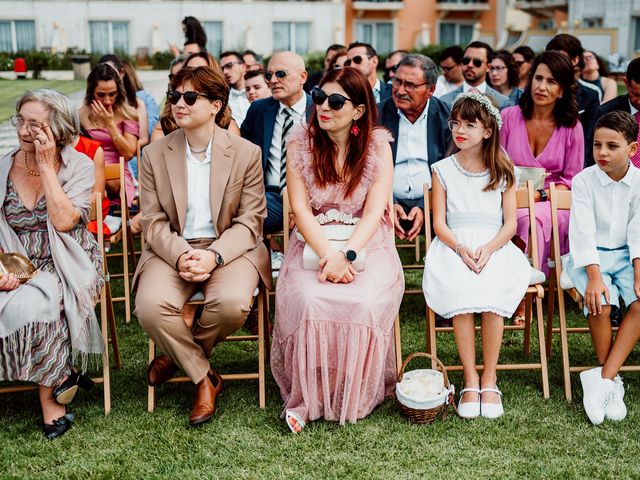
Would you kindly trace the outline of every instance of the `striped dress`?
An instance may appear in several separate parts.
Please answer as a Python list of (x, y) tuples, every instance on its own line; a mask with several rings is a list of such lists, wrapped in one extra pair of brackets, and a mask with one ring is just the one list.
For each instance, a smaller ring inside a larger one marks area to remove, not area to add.
[[(36, 319), (28, 337), (21, 338), (16, 355), (9, 357), (0, 357), (0, 380), (15, 381), (27, 381), (50, 387), (59, 384), (70, 372), (72, 365), (72, 353), (69, 332), (60, 295), (60, 320), (51, 324), (38, 323)], [(11, 181), (9, 179), (3, 207), (7, 222), (17, 235), (25, 249), (31, 261), (37, 269), (55, 274), (56, 272), (51, 253), (47, 228), (47, 207), (44, 195), (38, 202), (32, 212), (25, 207)], [(99, 248), (93, 236), (81, 222), (67, 233), (88, 252), (97, 271), (102, 271), (102, 257), (99, 253)]]

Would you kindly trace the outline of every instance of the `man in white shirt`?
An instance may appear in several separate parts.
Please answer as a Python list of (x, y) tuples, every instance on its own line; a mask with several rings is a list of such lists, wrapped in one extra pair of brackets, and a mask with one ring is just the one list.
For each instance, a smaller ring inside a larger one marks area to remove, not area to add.
[(377, 75), (377, 68), (379, 61), (376, 51), (371, 45), (360, 42), (353, 42), (348, 46), (347, 59), (344, 64), (345, 67), (350, 66), (356, 68), (361, 71), (369, 83), (373, 91), (375, 102), (378, 103), (385, 100), (391, 96), (391, 86), (385, 82), (381, 82)]
[(460, 46), (454, 45), (443, 50), (439, 58), (439, 66), (442, 73), (438, 78), (436, 84), (436, 88), (433, 94), (437, 99), (461, 86), (464, 82), (462, 66), (462, 59), (465, 53)]
[(497, 102), (500, 109), (505, 108), (510, 105), (509, 99), (487, 85), (486, 80), (488, 68), (493, 58), (493, 50), (486, 42), (474, 41), (469, 44), (465, 50), (464, 55), (462, 59), (464, 82), (461, 86), (439, 98), (451, 108), (456, 97), (461, 93), (471, 91), (482, 93), (493, 97)]
[(220, 60), (220, 65), (226, 81), (230, 88), (229, 99), (228, 104), (231, 110), (233, 118), (239, 127), (243, 122), (250, 104), (247, 98), (245, 89), (244, 76), (246, 68), (242, 54), (234, 51), (221, 53)]
[(273, 97), (253, 101), (241, 127), (242, 137), (261, 147), (267, 200), (267, 217), (264, 225), (265, 233), (282, 231), (282, 190), (286, 184), (286, 138), (295, 126), (307, 121), (307, 112), (312, 100), (304, 91), (303, 86), (307, 77), (303, 58), (296, 53), (287, 51), (275, 53), (270, 60), (265, 76)]
[(392, 97), (378, 105), (379, 114), (378, 123), (388, 128), (396, 140), (391, 144), (394, 161), (394, 170), (393, 193), (396, 216), (395, 230), (397, 237), (411, 241), (423, 230), (424, 211), (423, 183), (431, 184), (431, 165), (445, 157), (452, 136), (447, 125), (450, 112), (446, 105), (432, 96), (437, 76), (437, 70), (433, 61), (424, 55), (409, 54), (399, 62), (393, 82)]
[[(601, 116), (595, 127), (593, 152), (596, 163), (573, 177), (569, 237), (571, 248), (567, 271), (577, 289), (582, 295), (597, 359), (602, 366), (582, 372), (580, 376), (584, 392), (583, 402), (586, 413), (593, 424), (600, 424), (605, 418), (618, 421), (625, 418), (627, 411), (623, 401), (624, 388), (618, 372), (640, 337), (640, 232), (640, 171), (633, 166), (629, 160), (637, 150), (638, 124), (629, 113), (617, 111)], [(619, 306), (620, 296), (628, 309), (614, 340), (609, 318), (612, 306)]]

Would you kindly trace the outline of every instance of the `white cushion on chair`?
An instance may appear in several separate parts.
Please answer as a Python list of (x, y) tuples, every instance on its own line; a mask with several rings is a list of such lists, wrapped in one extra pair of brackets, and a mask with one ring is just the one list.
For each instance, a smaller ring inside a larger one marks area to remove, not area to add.
[(543, 283), (546, 281), (546, 275), (541, 271), (534, 268), (531, 268), (531, 273), (530, 280), (529, 284), (530, 286)]
[(103, 221), (109, 229), (112, 235), (116, 233), (121, 229), (122, 225), (122, 218), (116, 216), (108, 215), (104, 217)]
[(567, 268), (570, 254), (566, 254), (561, 257), (562, 265), (562, 272), (560, 278), (560, 287), (564, 290), (569, 290), (575, 288), (575, 286), (571, 278), (567, 272)]

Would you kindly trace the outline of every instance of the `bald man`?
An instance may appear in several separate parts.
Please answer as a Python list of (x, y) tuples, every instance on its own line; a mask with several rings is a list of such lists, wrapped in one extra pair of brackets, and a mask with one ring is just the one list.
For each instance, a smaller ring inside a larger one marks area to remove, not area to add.
[(295, 52), (287, 51), (274, 54), (269, 62), (265, 76), (267, 84), (272, 93), (272, 97), (254, 101), (250, 107), (241, 128), (241, 136), (262, 148), (262, 160), (266, 187), (267, 215), (264, 226), (264, 233), (282, 231), (282, 190), (286, 184), (286, 150), (285, 141), (293, 126), (307, 121), (312, 99), (302, 90), (307, 77), (304, 59)]

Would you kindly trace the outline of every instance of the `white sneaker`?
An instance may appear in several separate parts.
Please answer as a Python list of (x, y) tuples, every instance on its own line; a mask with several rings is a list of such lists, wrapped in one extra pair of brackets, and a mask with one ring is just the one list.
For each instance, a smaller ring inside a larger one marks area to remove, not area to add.
[[(481, 413), (482, 417), (491, 419), (500, 418), (504, 413), (502, 402), (501, 400), (500, 403), (487, 403), (481, 402)], [(502, 401), (502, 392), (496, 387), (494, 388), (485, 388), (481, 390), (481, 394), (486, 392), (490, 392), (497, 393)]]
[(605, 409), (605, 418), (609, 420), (620, 421), (626, 417), (627, 413), (627, 409), (623, 400), (625, 392), (624, 385), (620, 376), (616, 375), (614, 379), (614, 390), (610, 401)]
[(481, 410), (480, 405), (480, 401), (474, 402), (469, 402), (461, 403), (461, 400), (465, 392), (472, 392), (477, 393), (480, 398), (481, 390), (477, 388), (465, 388), (460, 391), (460, 399), (458, 405), (458, 415), (462, 418), (471, 419), (476, 418), (480, 416)]
[(589, 419), (594, 425), (598, 425), (602, 423), (605, 417), (605, 410), (613, 395), (615, 387), (615, 383), (609, 379), (603, 379), (601, 376), (602, 367), (599, 367), (587, 370), (580, 373), (580, 378), (583, 389), (583, 405), (586, 413)]

